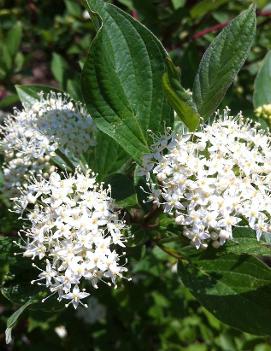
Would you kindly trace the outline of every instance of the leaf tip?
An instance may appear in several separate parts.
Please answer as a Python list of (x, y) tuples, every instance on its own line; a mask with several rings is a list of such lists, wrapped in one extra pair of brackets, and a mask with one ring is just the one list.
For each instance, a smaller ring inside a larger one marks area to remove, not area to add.
[(10, 344), (12, 341), (12, 335), (11, 333), (12, 329), (8, 327), (5, 332), (5, 336), (6, 344)]

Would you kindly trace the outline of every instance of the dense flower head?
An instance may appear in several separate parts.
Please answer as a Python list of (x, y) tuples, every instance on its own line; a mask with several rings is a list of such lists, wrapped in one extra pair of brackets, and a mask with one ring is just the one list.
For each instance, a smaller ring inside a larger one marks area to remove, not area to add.
[(109, 279), (115, 285), (117, 277), (122, 277), (126, 269), (120, 262), (125, 253), (120, 256), (116, 249), (125, 247), (125, 239), (123, 233), (126, 226), (124, 221), (119, 218), (119, 214), (110, 195), (110, 188), (96, 182), (95, 174), (88, 170), (84, 172), (77, 168), (74, 175), (60, 175), (53, 171), (48, 180), (41, 177), (33, 178), (30, 184), (24, 187), (21, 195), (15, 199), (15, 210), (20, 213), (25, 213), (31, 225), (29, 229), (25, 229), (24, 234), (27, 238), (20, 246), (24, 251), (23, 255), (35, 259), (42, 260), (38, 268), (40, 272), (37, 282), (43, 281), (53, 294), (58, 293), (58, 300), (67, 299), (76, 308), (83, 298), (90, 296), (82, 287), (84, 281), (89, 281), (94, 288), (98, 288), (98, 282), (102, 281), (110, 285)]
[(229, 110), (224, 110), (224, 114), (215, 120), (213, 124), (204, 126), (201, 131), (193, 133), (165, 135), (153, 147), (153, 153), (144, 156), (143, 174), (147, 176), (148, 183), (151, 190), (150, 199), (159, 206), (163, 206), (164, 212), (174, 216), (176, 223), (182, 227), (183, 234), (198, 248), (207, 246), (210, 241), (215, 248), (223, 245), (227, 240), (232, 238), (232, 231), (235, 226), (247, 226), (256, 231), (258, 240), (263, 233), (271, 233), (271, 224), (270, 220), (271, 210), (270, 188), (271, 180), (271, 138), (259, 130), (257, 125), (253, 125), (249, 122), (245, 122), (241, 114), (236, 117), (229, 116)]
[(33, 101), (34, 104), (25, 106), (22, 110), (14, 110), (14, 114), (7, 116), (1, 129), (3, 136), (1, 146), (4, 152), (6, 162), (4, 170), (4, 174), (6, 179), (6, 188), (14, 190), (20, 185), (25, 182), (25, 179), (31, 170), (36, 174), (40, 172), (46, 173), (54, 170), (48, 162), (58, 148), (66, 155), (75, 156), (79, 156), (91, 146), (95, 144), (94, 135), (95, 126), (92, 119), (88, 114), (84, 106), (80, 103), (72, 101), (67, 94), (51, 92), (45, 95), (41, 92), (38, 99)]

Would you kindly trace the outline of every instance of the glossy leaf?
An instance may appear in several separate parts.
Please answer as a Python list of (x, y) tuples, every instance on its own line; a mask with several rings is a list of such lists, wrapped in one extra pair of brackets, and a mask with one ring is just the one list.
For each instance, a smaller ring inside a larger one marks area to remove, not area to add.
[(213, 41), (204, 54), (200, 63), (198, 71), (195, 78), (193, 89), (193, 97), (199, 112), (202, 117), (207, 118), (214, 112), (220, 103), (229, 87), (247, 58), (249, 52), (255, 35), (256, 21), (255, 10), (255, 6), (250, 6), (247, 10), (243, 12), (237, 17), (225, 28), (221, 32)]
[(14, 259), (14, 255), (13, 257), (14, 251), (14, 245), (13, 241), (14, 239), (10, 237), (0, 236), (0, 261), (2, 265), (4, 262), (8, 262), (11, 258), (11, 260)]
[(123, 174), (118, 173), (109, 177), (106, 181), (106, 183), (110, 184), (111, 188), (111, 197), (117, 201), (117, 205), (121, 207), (129, 207), (137, 205), (137, 197), (133, 181), (134, 180)]
[(120, 171), (122, 166), (128, 161), (129, 157), (127, 153), (111, 138), (106, 134), (99, 132), (97, 135), (97, 144), (95, 148), (95, 156), (90, 159), (90, 165), (93, 170), (98, 173), (98, 179), (103, 181), (109, 176)]
[[(30, 281), (22, 281), (18, 282), (9, 282), (11, 283), (5, 285), (1, 288), (1, 292), (2, 294), (5, 298), (13, 303), (18, 304), (23, 304), (29, 300), (30, 298), (32, 299), (36, 299), (38, 295), (41, 291), (41, 288), (36, 285), (35, 286), (31, 286)], [(19, 273), (14, 270), (14, 273), (17, 274)], [(28, 273), (26, 269), (24, 273)], [(33, 275), (33, 280), (35, 276)], [(33, 268), (32, 271), (34, 272)]]
[(11, 343), (12, 339), (12, 331), (17, 324), (19, 319), (24, 311), (31, 305), (34, 303), (32, 300), (30, 300), (25, 303), (8, 318), (7, 323), (7, 328), (5, 332), (6, 339), (6, 343), (8, 344)]
[(205, 257), (203, 253), (202, 257), (195, 259), (189, 263), (179, 263), (179, 273), (184, 284), (201, 303), (205, 307), (217, 317), (221, 321), (243, 331), (258, 335), (270, 335), (271, 327), (271, 310), (269, 298), (271, 291), (271, 270), (265, 264), (255, 257), (246, 255), (239, 256), (235, 255), (225, 255), (218, 257)]
[(256, 108), (265, 104), (271, 104), (271, 51), (269, 51), (265, 57), (263, 61), (263, 63), (257, 75), (255, 82), (253, 100), (254, 108)]
[[(185, 259), (192, 260), (204, 257), (223, 256), (227, 254), (231, 254), (240, 255), (245, 254), (265, 258), (271, 257), (271, 243), (266, 240), (262, 236), (261, 240), (257, 240), (255, 231), (249, 228), (242, 227), (238, 227), (233, 229), (233, 236), (232, 240), (228, 240), (224, 245), (217, 249), (213, 248), (211, 245), (200, 255), (184, 236), (179, 237), (179, 242), (181, 246), (177, 246), (177, 250)], [(171, 226), (171, 231), (177, 235), (179, 229)]]
[[(130, 156), (140, 163), (143, 154), (149, 151), (149, 139), (148, 129), (157, 132), (164, 130), (165, 125), (171, 125), (173, 116), (172, 111), (167, 102), (162, 87), (162, 76), (166, 69), (164, 60), (167, 55), (159, 40), (142, 25), (131, 17), (116, 7), (99, 0), (88, 0), (87, 4), (90, 10), (98, 13), (101, 21), (96, 37), (92, 42), (89, 54), (82, 75), (82, 92), (89, 111), (100, 130), (112, 137)], [(92, 17), (96, 24), (99, 19), (92, 11)]]
[(227, 253), (231, 253), (239, 255), (242, 254), (246, 254), (260, 256), (271, 256), (271, 244), (266, 242), (262, 239), (258, 241), (256, 237), (256, 234), (254, 230), (247, 228), (235, 228), (233, 232), (233, 240), (228, 241), (219, 251), (223, 254)]
[(186, 125), (192, 132), (199, 126), (200, 122), (200, 115), (198, 114), (196, 106), (190, 93), (182, 87), (180, 80), (180, 74), (178, 70), (174, 65), (171, 60), (167, 60), (168, 65), (168, 70), (163, 76), (163, 86), (169, 102), (176, 112), (178, 116)]
[(43, 85), (16, 85), (16, 90), (19, 97), (23, 105), (27, 107), (31, 107), (31, 106), (39, 97), (38, 98), (38, 93), (43, 92), (46, 94), (50, 92), (51, 91), (59, 92), (61, 91), (55, 88)]
[[(222, 246), (218, 249), (213, 249), (211, 244), (205, 252), (205, 255), (214, 255), (219, 256), (227, 254), (231, 254), (240, 255), (244, 254), (253, 255), (259, 257), (267, 257), (267, 258), (271, 256), (271, 243), (264, 240), (264, 236), (262, 236), (261, 240), (257, 240), (255, 231), (249, 228), (240, 228), (242, 227), (233, 229), (233, 239), (228, 241)], [(178, 250), (185, 258), (189, 259), (193, 258), (198, 257), (198, 252), (189, 244), (189, 240), (184, 246), (183, 241), (187, 239), (180, 237), (182, 245)], [(176, 235), (176, 230), (174, 227), (173, 231)]]

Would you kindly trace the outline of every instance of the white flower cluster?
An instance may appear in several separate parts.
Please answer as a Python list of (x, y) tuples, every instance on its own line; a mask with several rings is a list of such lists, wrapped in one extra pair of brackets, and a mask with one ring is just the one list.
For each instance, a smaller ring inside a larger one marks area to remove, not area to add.
[(35, 100), (31, 106), (25, 106), (22, 111), (15, 110), (13, 115), (9, 115), (6, 119), (4, 124), (0, 129), (3, 135), (1, 146), (4, 151), (6, 163), (4, 169), (4, 174), (6, 181), (6, 188), (14, 192), (18, 187), (24, 183), (30, 172), (36, 174), (40, 172), (44, 174), (54, 171), (49, 162), (57, 149), (59, 149), (65, 154), (79, 156), (91, 146), (95, 144), (94, 137), (94, 133), (95, 127), (92, 119), (81, 104), (73, 101), (66, 94), (51, 92), (45, 96), (42, 92), (39, 95), (39, 99)]
[(152, 154), (145, 155), (143, 168), (151, 190), (150, 197), (158, 206), (162, 205), (165, 212), (174, 216), (176, 223), (182, 226), (183, 233), (198, 248), (207, 246), (210, 241), (215, 248), (223, 245), (227, 240), (232, 238), (232, 230), (234, 226), (248, 226), (256, 231), (258, 240), (262, 234), (271, 232), (271, 199), (270, 195), (271, 173), (271, 138), (249, 122), (245, 122), (240, 113), (235, 119), (227, 114), (229, 110), (225, 110), (223, 115), (211, 125), (206, 125), (201, 131), (182, 135), (174, 134), (165, 136), (154, 145)]
[(74, 175), (61, 177), (55, 172), (51, 174), (48, 180), (40, 176), (38, 180), (33, 177), (31, 185), (26, 186), (21, 196), (15, 199), (15, 209), (22, 214), (29, 205), (33, 208), (27, 213), (27, 217), (31, 224), (31, 228), (25, 230), (26, 241), (21, 246), (24, 251), (23, 255), (33, 259), (37, 258), (43, 261), (44, 268), (39, 268), (35, 265), (41, 272), (37, 281), (45, 280), (45, 284), (50, 290), (52, 294), (58, 293), (58, 300), (67, 299), (76, 309), (79, 304), (83, 304), (80, 300), (90, 295), (82, 287), (84, 281), (90, 281), (94, 288), (98, 288), (98, 282), (102, 281), (110, 285), (109, 279), (115, 285), (117, 277), (122, 277), (123, 272), (128, 271), (120, 262), (121, 258), (125, 253), (120, 256), (115, 249), (119, 247), (125, 248), (125, 240), (123, 233), (125, 222), (119, 219), (119, 214), (110, 195), (110, 189), (96, 183), (95, 175), (88, 170), (83, 173), (78, 167)]

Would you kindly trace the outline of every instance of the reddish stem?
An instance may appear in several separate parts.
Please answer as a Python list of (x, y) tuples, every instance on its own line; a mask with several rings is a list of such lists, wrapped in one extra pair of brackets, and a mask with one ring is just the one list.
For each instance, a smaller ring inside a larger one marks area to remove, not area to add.
[[(191, 38), (192, 40), (196, 40), (204, 36), (209, 33), (214, 32), (216, 32), (223, 29), (230, 21), (225, 21), (225, 22), (217, 24), (213, 26), (207, 28), (194, 34)], [(271, 17), (271, 11), (257, 11), (257, 16), (260, 17)]]
[(131, 16), (137, 20), (139, 20), (139, 16), (137, 11), (136, 10), (132, 10), (131, 12)]
[(204, 36), (209, 33), (218, 31), (223, 29), (229, 22), (230, 21), (225, 21), (225, 22), (217, 24), (211, 27), (205, 29), (194, 34), (191, 39), (194, 40), (200, 39), (199, 38)]

